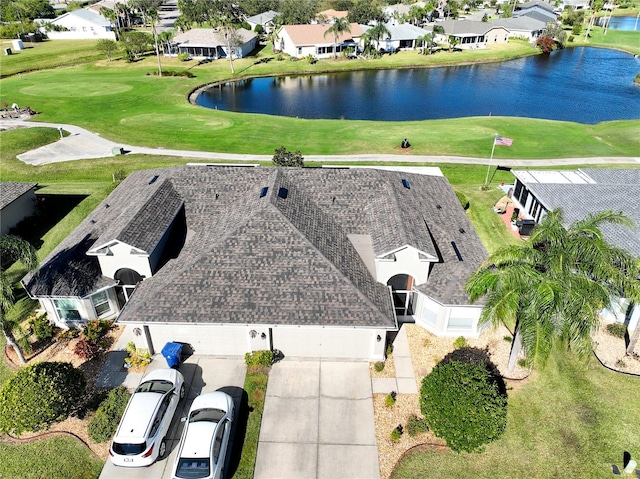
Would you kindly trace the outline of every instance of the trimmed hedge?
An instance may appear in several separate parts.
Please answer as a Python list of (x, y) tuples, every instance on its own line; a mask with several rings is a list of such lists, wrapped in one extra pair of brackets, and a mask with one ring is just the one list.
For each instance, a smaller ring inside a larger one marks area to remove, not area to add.
[(66, 419), (85, 391), (86, 380), (82, 371), (65, 362), (43, 362), (26, 366), (18, 371), (15, 376), (5, 382), (0, 391), (0, 432), (9, 433), (18, 435), (25, 431), (37, 431), (47, 428), (50, 424)]
[(88, 428), (88, 433), (92, 440), (97, 443), (102, 443), (108, 441), (115, 433), (119, 422), (130, 398), (128, 390), (123, 385), (111, 390), (108, 395), (98, 408), (94, 416), (89, 423)]
[(481, 452), (484, 445), (500, 437), (505, 430), (507, 414), (507, 398), (504, 383), (495, 373), (495, 367), (488, 359), (486, 352), (472, 348), (462, 348), (448, 355), (423, 379), (420, 392), (420, 406), (426, 423), (437, 436), (446, 440), (448, 446), (454, 451)]

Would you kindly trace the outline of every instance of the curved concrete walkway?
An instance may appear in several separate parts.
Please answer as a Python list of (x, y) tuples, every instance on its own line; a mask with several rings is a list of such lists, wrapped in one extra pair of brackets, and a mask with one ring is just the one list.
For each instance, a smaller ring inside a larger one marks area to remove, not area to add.
[[(123, 148), (127, 153), (174, 156), (189, 158), (207, 159), (214, 161), (226, 160), (255, 162), (272, 160), (273, 155), (238, 154), (142, 147), (113, 142), (76, 125), (36, 122), (10, 119), (1, 119), (0, 127), (47, 127), (66, 130), (70, 135), (50, 144), (18, 155), (19, 160), (34, 166), (66, 161), (111, 157), (113, 148)], [(415, 163), (453, 163), (486, 165), (490, 162), (489, 158), (446, 156), (375, 154), (360, 154), (356, 155), (305, 155), (305, 160), (309, 162), (329, 163), (334, 162), (392, 162)], [(494, 159), (492, 163), (510, 167), (555, 166), (600, 164), (619, 164), (640, 163), (640, 157), (591, 157), (585, 158), (535, 159)]]

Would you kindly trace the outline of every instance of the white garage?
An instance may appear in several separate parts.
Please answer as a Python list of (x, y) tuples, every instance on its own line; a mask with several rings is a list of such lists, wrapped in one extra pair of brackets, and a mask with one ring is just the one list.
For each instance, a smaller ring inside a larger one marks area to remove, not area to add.
[[(232, 356), (243, 355), (250, 350), (248, 330), (246, 326), (230, 326), (190, 324), (188, 325), (150, 325), (148, 329), (150, 334), (151, 342), (156, 353), (160, 352), (163, 346), (168, 342), (186, 343), (190, 345), (194, 353), (203, 355)], [(143, 333), (136, 342), (138, 347), (147, 347)]]

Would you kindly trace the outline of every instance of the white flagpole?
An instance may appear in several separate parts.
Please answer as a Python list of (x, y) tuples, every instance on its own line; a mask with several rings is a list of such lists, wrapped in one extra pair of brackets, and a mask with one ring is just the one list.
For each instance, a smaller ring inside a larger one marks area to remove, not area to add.
[(488, 166), (484, 184), (487, 185), (488, 181), (489, 173), (492, 162), (492, 159), (494, 154), (496, 139), (497, 135), (495, 135), (491, 152), (490, 160)]

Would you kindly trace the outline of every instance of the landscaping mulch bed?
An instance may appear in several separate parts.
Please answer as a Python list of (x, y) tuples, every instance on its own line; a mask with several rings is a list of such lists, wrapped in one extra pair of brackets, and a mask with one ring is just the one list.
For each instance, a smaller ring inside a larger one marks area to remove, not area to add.
[[(91, 361), (85, 361), (74, 353), (74, 348), (80, 337), (71, 339), (55, 340), (47, 347), (34, 353), (30, 356), (25, 357), (27, 364), (46, 361), (57, 361), (68, 362), (83, 371), (87, 381), (87, 391), (84, 397), (89, 398), (99, 394), (103, 391), (93, 385), (99, 375), (107, 356), (106, 352), (99, 355)], [(82, 418), (75, 415), (61, 422), (53, 424), (48, 430), (34, 433), (24, 433), (17, 437), (8, 436), (7, 440), (14, 442), (25, 442), (34, 441), (55, 434), (73, 435), (102, 460), (106, 460), (108, 455), (109, 443), (96, 444), (88, 437), (87, 426), (91, 417), (90, 414)], [(111, 345), (115, 344), (123, 330), (123, 326), (117, 326), (106, 333), (104, 337), (107, 343)], [(12, 348), (5, 348), (5, 358), (13, 367), (17, 367), (18, 363)]]
[[(626, 351), (627, 346), (624, 338), (618, 338), (610, 334), (606, 329), (606, 323), (601, 322), (600, 328), (593, 337), (594, 352), (603, 364), (609, 368), (628, 373), (636, 374), (640, 374), (640, 356), (636, 353), (627, 356)], [(636, 346), (636, 351), (638, 350), (638, 346)]]
[[(381, 479), (388, 479), (393, 471), (397, 463), (408, 450), (417, 447), (446, 448), (446, 443), (429, 432), (410, 437), (407, 431), (407, 420), (412, 414), (421, 417), (418, 394), (398, 394), (394, 406), (385, 405), (385, 394), (374, 394), (373, 398), (376, 436), (378, 450)], [(412, 362), (417, 384), (419, 391), (421, 381), (445, 355), (454, 350), (454, 338), (444, 338), (435, 336), (416, 324), (403, 324), (406, 330)], [(530, 372), (528, 369), (517, 366), (513, 372), (506, 374), (511, 344), (503, 338), (512, 334), (504, 327), (484, 332), (479, 339), (467, 339), (467, 345), (483, 349), (487, 348), (490, 357), (504, 376), (512, 379), (507, 381), (507, 387), (511, 389), (516, 388), (525, 382)], [(390, 432), (400, 424), (404, 427), (404, 432), (398, 441), (391, 441)], [(389, 373), (389, 357), (384, 371), (377, 373), (371, 366), (372, 377), (394, 377), (381, 375)]]

